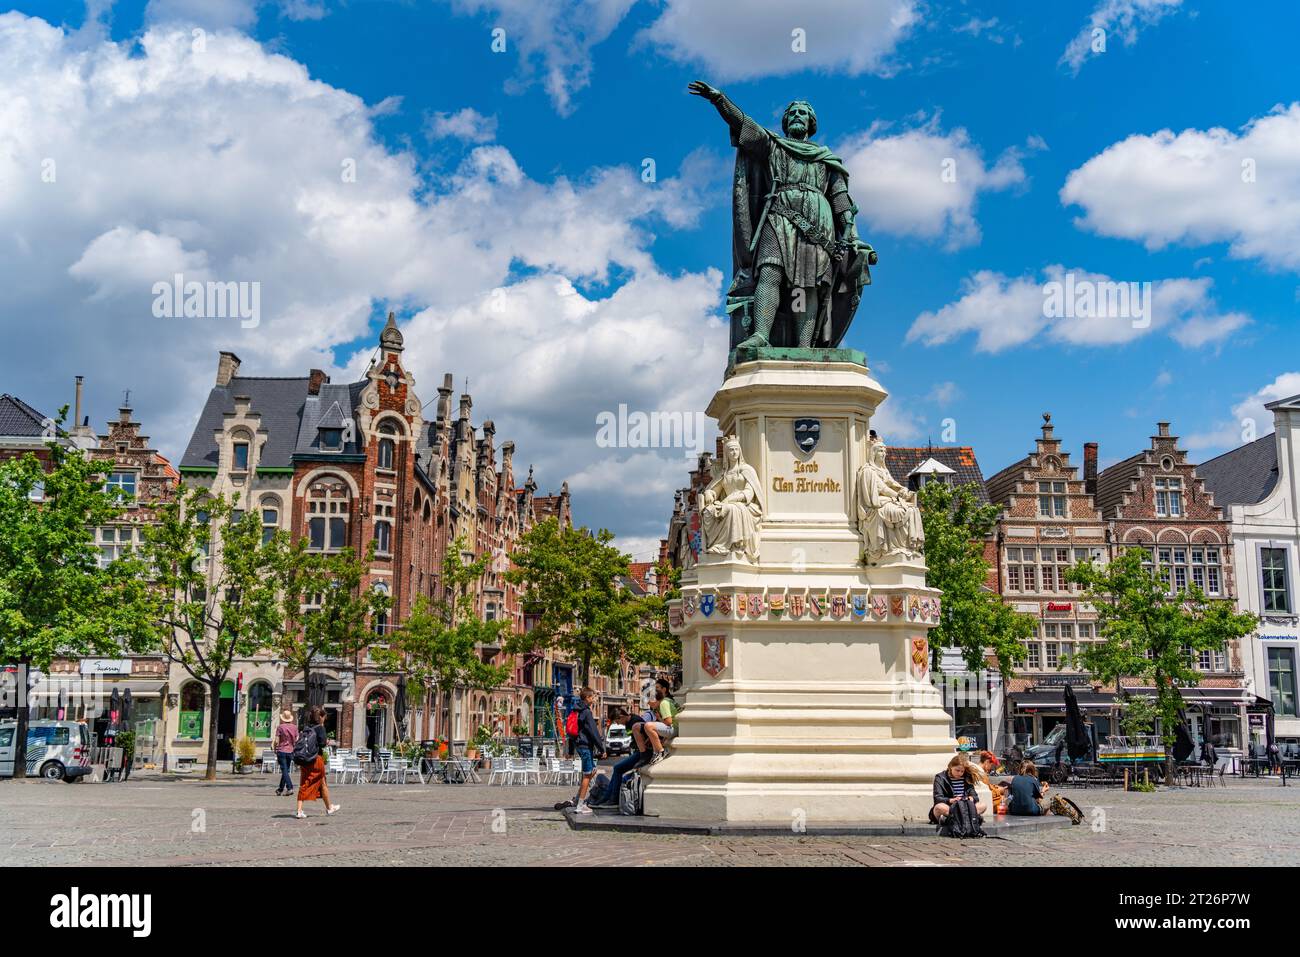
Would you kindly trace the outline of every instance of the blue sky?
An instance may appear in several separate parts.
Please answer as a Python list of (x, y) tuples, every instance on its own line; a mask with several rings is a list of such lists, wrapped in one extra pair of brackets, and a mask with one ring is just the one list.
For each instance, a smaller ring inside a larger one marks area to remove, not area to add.
[[(750, 16), (731, 22), (736, 6), (626, 0), (350, 0), (125, 0), (115, 3), (19, 2), (0, 28), (0, 185), (0, 208), (14, 225), (0, 252), (14, 274), (0, 316), (11, 342), (58, 330), (65, 346), (40, 362), (6, 360), (2, 388), (48, 409), (68, 399), (73, 374), (87, 374), (95, 424), (109, 418), (124, 388), (165, 454), (179, 456), (222, 348), (235, 348), (250, 373), (293, 374), (323, 363), (339, 376), (363, 368), (384, 311), (396, 308), (426, 397), (445, 370), (470, 379), (477, 419), (492, 417), (546, 490), (570, 479), (579, 521), (611, 526), (639, 558), (648, 557), (685, 474), (685, 456), (596, 448), (594, 415), (624, 402), (634, 409), (701, 409), (720, 381), (726, 338), (718, 318), (730, 261), (727, 130), (709, 104), (685, 94), (688, 80), (703, 77), (768, 126), (794, 96), (813, 101), (824, 141), (847, 159), (862, 232), (881, 257), (846, 344), (863, 350), (890, 395), (879, 424), (893, 444), (941, 442), (946, 418), (989, 475), (1029, 451), (1045, 410), (1071, 451), (1098, 440), (1104, 465), (1144, 448), (1157, 420), (1169, 419), (1198, 459), (1240, 443), (1243, 418), (1270, 432), (1262, 402), (1300, 392), (1296, 315), (1300, 302), (1300, 77), (1294, 54), (1300, 8), (1280, 1), (1241, 8), (1202, 0), (930, 3), (895, 0), (750, 4)], [(265, 319), (255, 330), (222, 321), (158, 324), (141, 289), (177, 270), (262, 282)], [(1151, 328), (1103, 319), (1044, 319), (1041, 286), (1060, 272), (1156, 285)], [(35, 186), (33, 163), (60, 159), (60, 183)], [(340, 159), (360, 158), (357, 188), (336, 188)], [(197, 26), (210, 38), (202, 56), (189, 43)], [(643, 159), (654, 159), (657, 182), (640, 181)], [(491, 50), (493, 28), (505, 29), (506, 52)], [(794, 29), (806, 31), (805, 53), (790, 50)], [(1091, 52), (1094, 28), (1104, 31), (1105, 52)]]

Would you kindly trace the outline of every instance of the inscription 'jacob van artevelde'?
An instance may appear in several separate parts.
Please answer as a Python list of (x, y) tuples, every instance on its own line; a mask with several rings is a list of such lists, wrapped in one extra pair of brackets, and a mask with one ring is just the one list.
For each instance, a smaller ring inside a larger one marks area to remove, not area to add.
[(772, 491), (779, 493), (837, 493), (842, 491), (842, 485), (834, 479), (812, 479), (801, 477), (791, 480), (779, 475), (774, 475), (772, 481)]

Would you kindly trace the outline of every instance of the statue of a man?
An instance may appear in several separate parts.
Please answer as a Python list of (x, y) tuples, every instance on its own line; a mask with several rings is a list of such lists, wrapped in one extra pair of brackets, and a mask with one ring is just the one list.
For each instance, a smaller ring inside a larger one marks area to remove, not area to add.
[(738, 556), (755, 563), (758, 557), (758, 529), (763, 510), (759, 478), (753, 467), (745, 463), (738, 438), (733, 435), (726, 437), (724, 445), (724, 461), (700, 497), (699, 505), (704, 549), (709, 555)]
[(887, 448), (878, 438), (871, 438), (869, 449), (868, 462), (858, 470), (855, 486), (856, 509), (860, 531), (863, 537), (867, 560), (873, 563), (889, 556), (916, 557), (923, 551), (924, 535), (922, 517), (915, 494), (893, 479), (886, 466)]
[(713, 103), (728, 125), (737, 154), (733, 192), (733, 281), (728, 294), (728, 310), (732, 315), (731, 346), (836, 347), (840, 343), (858, 306), (862, 287), (870, 282), (868, 266), (877, 263), (876, 251), (858, 239), (855, 222), (856, 208), (848, 192), (848, 173), (842, 161), (826, 147), (810, 141), (817, 129), (816, 113), (807, 101), (795, 100), (784, 110), (781, 136), (755, 123), (719, 90), (696, 80), (687, 89)]

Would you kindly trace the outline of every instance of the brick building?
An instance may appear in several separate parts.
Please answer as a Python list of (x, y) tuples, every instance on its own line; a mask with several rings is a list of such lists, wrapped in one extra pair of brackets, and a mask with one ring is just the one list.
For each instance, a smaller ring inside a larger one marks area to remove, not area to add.
[[(242, 375), (237, 355), (221, 352), (215, 381), (179, 468), (186, 481), (225, 495), (238, 494), (243, 507), (257, 509), (268, 532), (281, 528), (322, 552), (350, 549), (363, 556), (372, 541), (377, 548), (362, 585), (388, 593), (393, 607), (373, 622), (374, 645), (352, 659), (327, 661), (312, 666), (327, 678), (327, 728), (345, 746), (383, 746), (399, 736), (393, 712), (399, 676), (380, 668), (371, 653), (408, 615), (418, 595), (442, 598), (442, 560), (453, 543), (463, 535), (467, 553), (493, 555), (475, 596), (484, 618), (508, 618), (517, 632), (528, 628), (515, 590), (504, 581), (509, 553), (525, 530), (549, 515), (571, 524), (571, 506), (567, 483), (557, 496), (538, 496), (531, 472), (521, 487), (516, 485), (511, 441), (496, 448), (494, 423), (472, 424), (472, 396), (462, 394), (453, 412), (451, 375), (438, 388), (435, 418), (426, 421), (413, 376), (403, 366), (404, 340), (391, 313), (370, 366), (360, 381), (335, 384), (319, 369), (303, 377), (279, 378)], [(554, 689), (571, 690), (573, 666), (544, 655), (515, 661), (512, 683), (490, 692), (456, 691), (455, 726), (451, 726), (448, 700), (408, 702), (407, 734), (422, 739), (449, 735), (462, 742), (482, 723), (506, 731), (519, 724), (542, 733), (553, 727)], [(250, 733), (263, 746), (263, 725), (250, 716), (306, 700), (301, 675), (285, 672), (281, 663), (267, 655), (236, 663), (232, 671), (244, 673), (244, 701), (239, 702), (240, 727), (234, 727), (234, 687), (225, 690), (217, 706), (224, 731), (218, 747), (227, 753), (227, 738)], [(204, 689), (176, 668), (170, 678), (178, 708), (169, 726), (174, 753), (204, 753)], [(483, 647), (484, 660), (503, 664), (503, 648)]]
[[(1088, 710), (1109, 712), (1114, 695), (1094, 688), (1089, 676), (1063, 665), (1079, 644), (1096, 640), (1096, 611), (1078, 601), (1078, 587), (1064, 582), (1063, 572), (1080, 559), (1103, 560), (1109, 555), (1105, 525), (1094, 498), (1092, 479), (1096, 474), (1097, 446), (1085, 446), (1083, 478), (1055, 435), (1050, 415), (1046, 414), (1033, 452), (987, 479), (989, 501), (1002, 506), (995, 542), (997, 590), (1014, 609), (1037, 618), (1037, 633), (1027, 643), (1028, 659), (1005, 686), (1006, 727), (1018, 742), (1039, 741), (1064, 717), (1063, 684), (1075, 685), (1081, 706)], [(993, 746), (1002, 747), (1006, 742), (998, 739)]]

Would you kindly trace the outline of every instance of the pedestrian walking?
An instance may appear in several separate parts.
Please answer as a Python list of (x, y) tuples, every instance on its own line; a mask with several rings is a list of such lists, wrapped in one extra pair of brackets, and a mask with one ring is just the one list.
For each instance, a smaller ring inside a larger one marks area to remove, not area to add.
[[(327, 736), (324, 724), (324, 709), (315, 705), (308, 713), (307, 725), (294, 749), (294, 759), (301, 767), (301, 780), (298, 793), (296, 817), (302, 819), (307, 817), (303, 810), (303, 802), (323, 799), (327, 815), (332, 815), (340, 809), (339, 805), (331, 804), (326, 776), (325, 752)], [(314, 753), (314, 758), (307, 762), (307, 757)]]
[(284, 708), (280, 714), (280, 723), (276, 729), (274, 748), (280, 772), (280, 779), (276, 792), (277, 796), (290, 794), (295, 790), (290, 773), (292, 766), (292, 756), (299, 733), (291, 708)]

